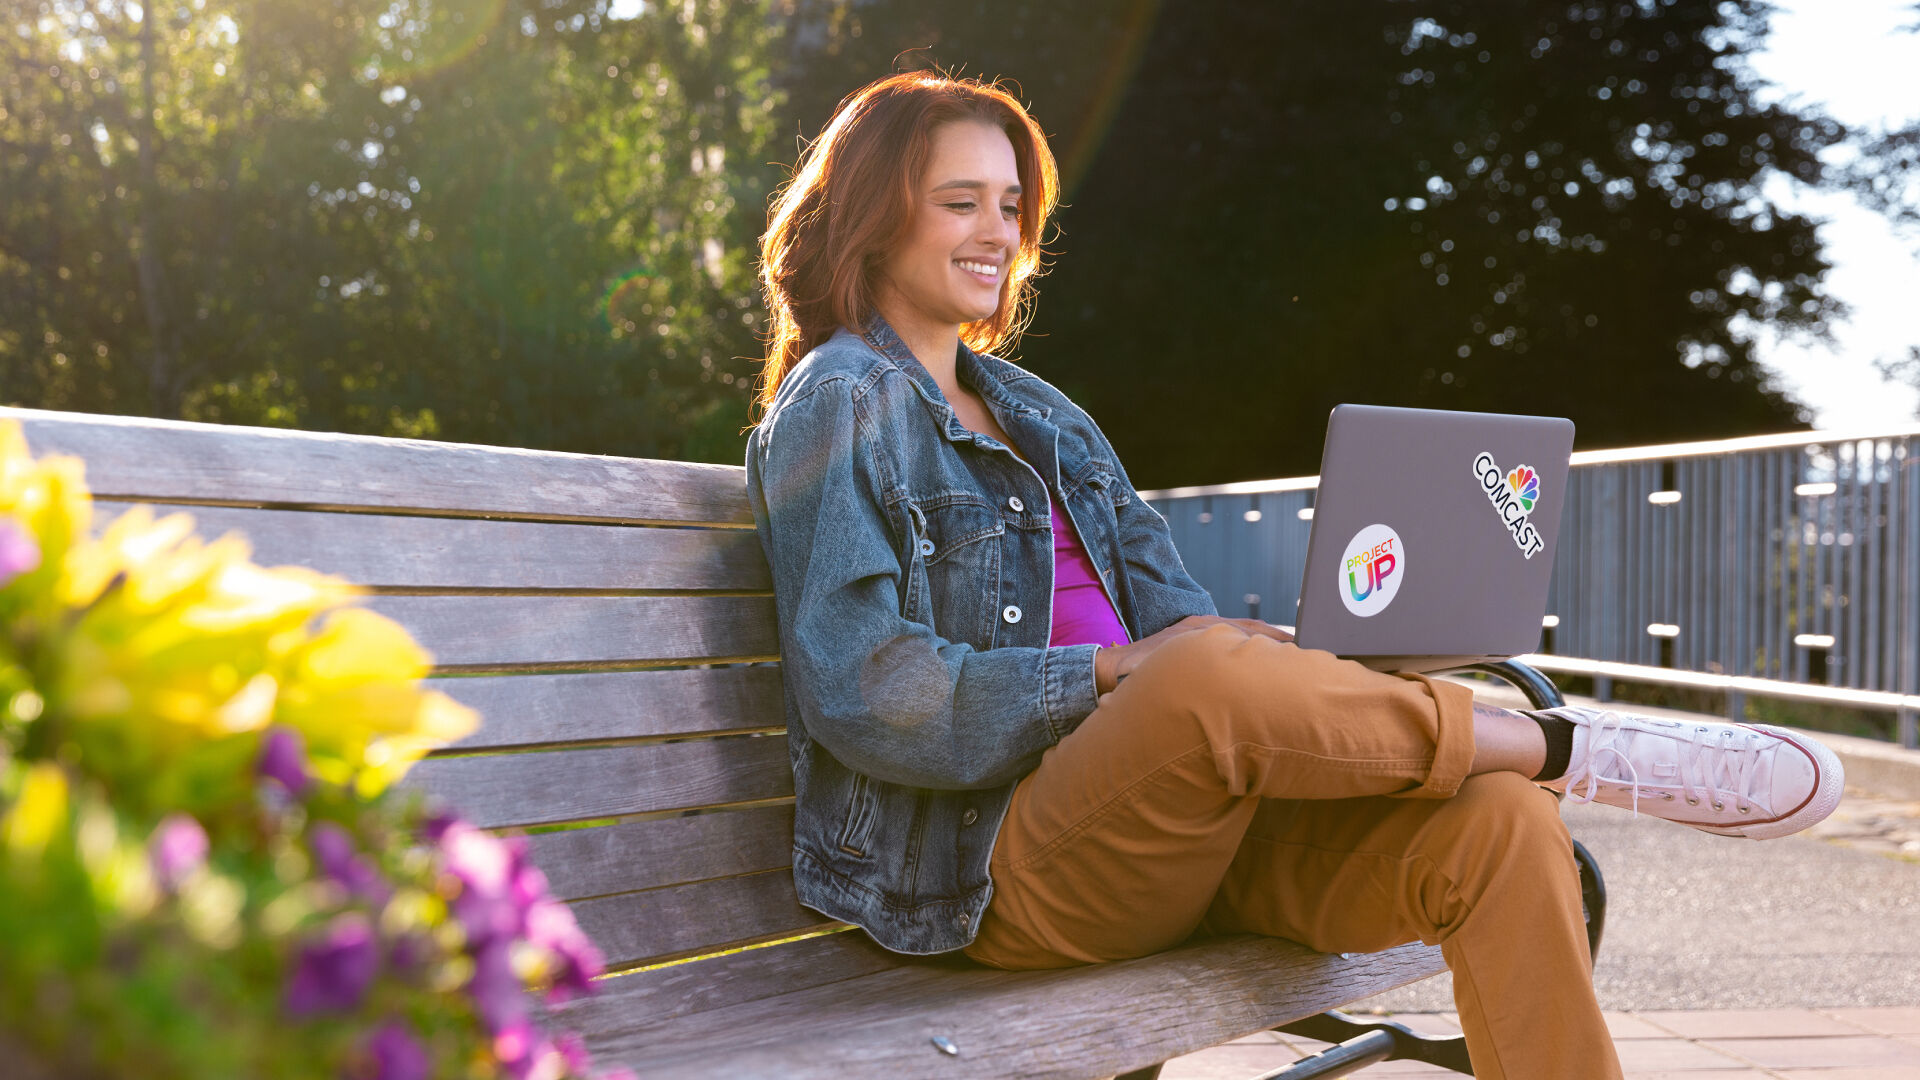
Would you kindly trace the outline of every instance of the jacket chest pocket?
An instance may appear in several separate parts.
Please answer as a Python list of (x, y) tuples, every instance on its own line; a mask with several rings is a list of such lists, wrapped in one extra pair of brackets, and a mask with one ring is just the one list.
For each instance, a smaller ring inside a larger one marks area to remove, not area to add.
[(1001, 538), (1005, 527), (996, 509), (983, 498), (966, 492), (906, 500), (905, 507), (911, 526), (910, 571), (902, 615), (932, 627), (944, 638), (981, 647), (991, 640), (1000, 579)]

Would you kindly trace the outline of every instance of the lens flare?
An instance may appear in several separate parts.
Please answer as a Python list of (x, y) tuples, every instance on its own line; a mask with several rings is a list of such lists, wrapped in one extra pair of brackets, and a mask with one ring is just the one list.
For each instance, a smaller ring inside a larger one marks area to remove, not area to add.
[(368, 62), (379, 69), (382, 79), (398, 83), (418, 79), (449, 68), (472, 56), (500, 32), (505, 0), (399, 0), (380, 17), (373, 37), (376, 53)]
[(598, 305), (600, 314), (609, 332), (615, 334), (631, 334), (638, 331), (647, 317), (643, 307), (653, 275), (649, 267), (642, 265), (625, 272), (612, 280)]

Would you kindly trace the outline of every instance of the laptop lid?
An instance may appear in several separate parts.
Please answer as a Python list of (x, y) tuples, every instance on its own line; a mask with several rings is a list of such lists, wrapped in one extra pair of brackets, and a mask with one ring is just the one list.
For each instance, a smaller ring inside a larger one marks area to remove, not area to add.
[(1298, 642), (1387, 670), (1433, 670), (1529, 652), (1538, 647), (1566, 490), (1574, 424), (1559, 418), (1341, 404), (1330, 415), (1297, 618)]

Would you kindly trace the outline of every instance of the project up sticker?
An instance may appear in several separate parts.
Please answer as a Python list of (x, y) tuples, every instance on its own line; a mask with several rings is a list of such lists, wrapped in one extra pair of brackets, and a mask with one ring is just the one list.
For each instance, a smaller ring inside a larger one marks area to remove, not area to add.
[(1544, 541), (1530, 519), (1530, 514), (1542, 496), (1537, 471), (1523, 463), (1510, 471), (1503, 470), (1490, 452), (1483, 451), (1474, 458), (1472, 468), (1475, 478), (1496, 514), (1521, 552), (1529, 560), (1544, 548)]
[(1359, 531), (1350, 541), (1339, 566), (1339, 588), (1342, 601), (1350, 612), (1362, 618), (1377, 615), (1391, 604), (1407, 572), (1404, 545), (1395, 530), (1384, 524), (1372, 524)]

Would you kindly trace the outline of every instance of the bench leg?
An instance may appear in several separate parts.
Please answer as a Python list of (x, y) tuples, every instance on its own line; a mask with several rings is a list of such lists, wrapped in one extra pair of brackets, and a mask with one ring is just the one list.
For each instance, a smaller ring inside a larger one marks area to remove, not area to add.
[(1116, 1076), (1113, 1080), (1157, 1080), (1165, 1063), (1161, 1063)]
[(1441, 1038), (1420, 1035), (1404, 1025), (1385, 1020), (1370, 1022), (1336, 1010), (1281, 1026), (1276, 1031), (1336, 1044), (1283, 1068), (1264, 1074), (1256, 1080), (1304, 1080), (1347, 1075), (1371, 1064), (1391, 1060), (1416, 1060), (1472, 1076), (1463, 1037)]

